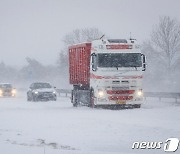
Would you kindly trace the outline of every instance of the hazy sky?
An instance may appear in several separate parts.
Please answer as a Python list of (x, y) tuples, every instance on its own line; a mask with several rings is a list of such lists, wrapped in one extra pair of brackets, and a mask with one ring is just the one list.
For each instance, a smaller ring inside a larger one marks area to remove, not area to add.
[(0, 0), (0, 63), (2, 60), (5, 64), (19, 66), (26, 64), (26, 57), (34, 58), (38, 60), (43, 64), (55, 64), (58, 57), (58, 54), (63, 46), (62, 40), (63, 36), (77, 28), (94, 27), (98, 28), (107, 35), (112, 38), (129, 38), (130, 31), (133, 38), (136, 38), (140, 43), (149, 38), (153, 25), (157, 24), (159, 20), (159, 16), (167, 15), (180, 21), (180, 0)]

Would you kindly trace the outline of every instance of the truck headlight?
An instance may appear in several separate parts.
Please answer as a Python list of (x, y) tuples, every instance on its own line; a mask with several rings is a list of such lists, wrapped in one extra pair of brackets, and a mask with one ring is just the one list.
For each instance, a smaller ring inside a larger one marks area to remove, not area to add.
[(98, 98), (104, 98), (105, 96), (105, 91), (103, 90), (98, 90)]
[(142, 90), (138, 90), (137, 92), (137, 96), (140, 97), (144, 96), (143, 95), (143, 94)]

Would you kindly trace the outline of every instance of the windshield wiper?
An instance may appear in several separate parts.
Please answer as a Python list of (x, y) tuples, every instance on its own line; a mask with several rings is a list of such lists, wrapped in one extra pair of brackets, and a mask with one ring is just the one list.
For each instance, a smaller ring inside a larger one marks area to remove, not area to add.
[(119, 67), (123, 67), (121, 65), (119, 66), (118, 64), (117, 66), (113, 66), (117, 68), (117, 71)]
[(131, 66), (129, 67), (134, 67), (137, 71), (137, 66)]
[(139, 66), (128, 65), (130, 66), (126, 65), (124, 66), (129, 67), (134, 67), (137, 71), (137, 67)]

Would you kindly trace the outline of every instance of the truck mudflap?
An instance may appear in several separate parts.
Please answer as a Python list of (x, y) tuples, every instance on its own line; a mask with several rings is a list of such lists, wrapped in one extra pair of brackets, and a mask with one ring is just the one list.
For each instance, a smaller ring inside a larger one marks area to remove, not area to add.
[(89, 103), (90, 99), (90, 91), (88, 90), (72, 90), (71, 95), (71, 103), (72, 103), (74, 107), (81, 106), (89, 106), (90, 102)]

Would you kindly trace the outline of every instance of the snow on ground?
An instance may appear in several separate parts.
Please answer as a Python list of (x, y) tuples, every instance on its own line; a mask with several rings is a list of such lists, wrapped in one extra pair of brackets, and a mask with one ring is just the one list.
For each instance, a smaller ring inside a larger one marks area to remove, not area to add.
[(27, 102), (25, 92), (15, 98), (0, 98), (0, 153), (5, 154), (63, 154), (111, 154), (156, 153), (165, 153), (162, 148), (158, 150), (150, 149), (141, 150), (137, 149), (135, 150), (131, 148), (134, 141), (139, 141), (156, 142), (160, 141), (164, 143), (167, 138), (173, 137), (180, 138), (180, 102), (175, 104), (174, 100), (168, 99), (161, 100), (161, 102), (157, 99), (147, 99), (141, 109), (112, 110), (100, 109), (94, 109), (86, 107), (82, 107), (74, 108), (70, 102), (70, 99), (65, 97), (59, 97), (56, 102)]

